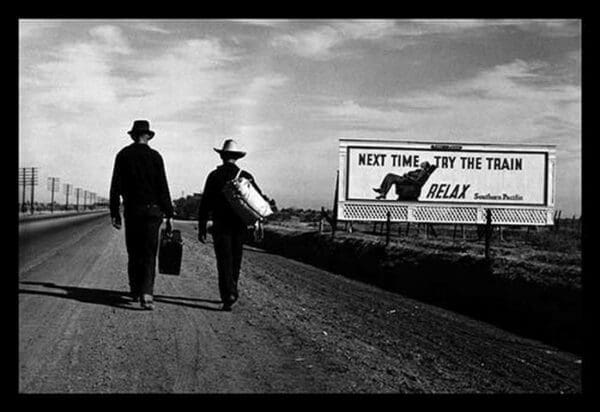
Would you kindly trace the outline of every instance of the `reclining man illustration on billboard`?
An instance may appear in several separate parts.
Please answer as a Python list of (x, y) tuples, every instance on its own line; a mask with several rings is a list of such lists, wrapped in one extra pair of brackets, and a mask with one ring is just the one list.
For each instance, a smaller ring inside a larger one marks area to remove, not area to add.
[(417, 201), (421, 193), (422, 188), (437, 166), (426, 161), (421, 163), (419, 168), (406, 173), (400, 176), (400, 175), (389, 173), (385, 176), (379, 188), (373, 188), (373, 190), (379, 194), (376, 198), (377, 200), (384, 199), (392, 185), (396, 185), (396, 193), (398, 196), (397, 200), (402, 201)]

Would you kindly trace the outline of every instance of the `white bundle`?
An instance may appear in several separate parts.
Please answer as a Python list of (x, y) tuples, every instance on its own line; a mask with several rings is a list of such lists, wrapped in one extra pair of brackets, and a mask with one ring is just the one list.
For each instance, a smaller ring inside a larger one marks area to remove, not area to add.
[(223, 193), (230, 204), (239, 217), (248, 225), (252, 225), (273, 213), (269, 204), (247, 178), (240, 177), (241, 168), (235, 178), (227, 182), (223, 189)]

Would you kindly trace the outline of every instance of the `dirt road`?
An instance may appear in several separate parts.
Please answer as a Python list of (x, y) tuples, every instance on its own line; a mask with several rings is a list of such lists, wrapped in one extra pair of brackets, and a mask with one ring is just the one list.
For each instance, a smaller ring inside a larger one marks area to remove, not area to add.
[(129, 302), (123, 294), (127, 291), (126, 260), (123, 233), (115, 231), (104, 217), (61, 232), (30, 239), (20, 246), (19, 301), (19, 392), (175, 392), (262, 393), (283, 392), (391, 392), (414, 393), (474, 392), (581, 392), (581, 360), (576, 356), (530, 340), (523, 339), (492, 326), (303, 264), (248, 247), (245, 251), (240, 287), (240, 300), (231, 313), (220, 311), (213, 245), (197, 243), (192, 223), (175, 223), (184, 235), (184, 258), (181, 277), (157, 275), (155, 293), (156, 309), (150, 313)]

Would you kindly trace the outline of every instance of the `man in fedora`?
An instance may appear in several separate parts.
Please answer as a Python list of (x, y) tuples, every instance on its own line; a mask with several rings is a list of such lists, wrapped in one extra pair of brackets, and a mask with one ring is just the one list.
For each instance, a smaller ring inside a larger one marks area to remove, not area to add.
[[(238, 299), (238, 281), (240, 272), (243, 248), (243, 242), (247, 227), (230, 206), (222, 191), (227, 182), (235, 178), (239, 170), (236, 161), (247, 154), (240, 150), (234, 140), (229, 139), (224, 142), (222, 149), (213, 148), (220, 156), (223, 163), (210, 173), (207, 177), (199, 209), (198, 239), (201, 243), (206, 243), (207, 222), (212, 213), (212, 236), (217, 263), (219, 290), (223, 305), (223, 310), (231, 311), (232, 306)], [(262, 193), (251, 174), (245, 171), (241, 171), (240, 176), (250, 180), (258, 192), (266, 198)]]
[(122, 226), (120, 211), (120, 197), (123, 197), (126, 248), (128, 253), (128, 273), (131, 297), (134, 302), (139, 300), (143, 309), (154, 309), (153, 293), (158, 242), (158, 232), (163, 220), (163, 214), (167, 219), (167, 230), (171, 230), (173, 210), (163, 159), (157, 151), (149, 147), (148, 143), (155, 135), (147, 120), (136, 120), (128, 133), (134, 142), (121, 150), (116, 156), (110, 190), (110, 211), (113, 226), (119, 230)]

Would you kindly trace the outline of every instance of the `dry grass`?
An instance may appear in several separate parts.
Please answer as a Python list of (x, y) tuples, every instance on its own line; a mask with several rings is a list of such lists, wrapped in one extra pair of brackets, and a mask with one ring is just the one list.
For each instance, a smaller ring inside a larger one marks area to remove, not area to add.
[(575, 351), (581, 351), (581, 254), (523, 246), (520, 240), (507, 241), (493, 246), (491, 262), (484, 259), (482, 242), (449, 240), (444, 238), (426, 239), (420, 236), (410, 237), (395, 237), (387, 248), (380, 236), (361, 232), (348, 233), (340, 232), (332, 239), (330, 233), (319, 234), (311, 224), (287, 224), (271, 225), (266, 228), (264, 240), (259, 246), (274, 252), (312, 264), (334, 272), (479, 318), (524, 335), (542, 340), (565, 349)]

